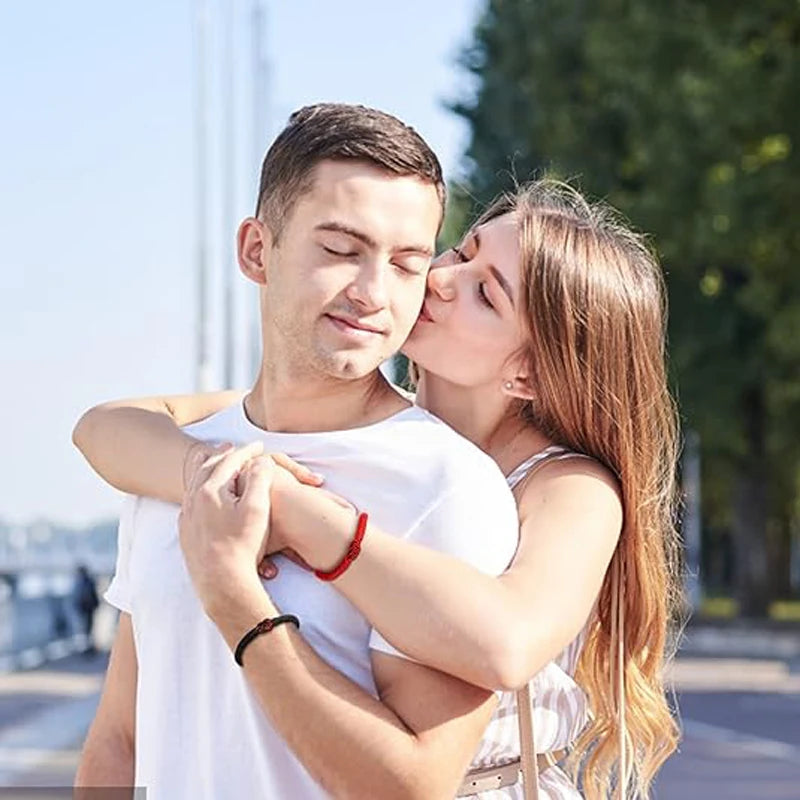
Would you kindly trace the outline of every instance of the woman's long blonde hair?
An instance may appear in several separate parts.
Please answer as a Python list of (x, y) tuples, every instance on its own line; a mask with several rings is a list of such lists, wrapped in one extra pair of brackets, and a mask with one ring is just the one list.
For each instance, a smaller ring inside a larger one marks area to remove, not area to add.
[(667, 703), (663, 671), (673, 641), (668, 632), (679, 608), (679, 542), (675, 524), (678, 441), (677, 413), (669, 392), (665, 366), (666, 314), (665, 288), (659, 264), (642, 236), (631, 231), (608, 205), (588, 203), (574, 188), (556, 181), (540, 179), (496, 200), (477, 224), (511, 212), (516, 215), (520, 233), (522, 283), (528, 332), (526, 354), (535, 399), (521, 409), (527, 420), (556, 443), (591, 456), (608, 467), (618, 478), (624, 509), (623, 531), (600, 593), (577, 670), (576, 678), (588, 696), (592, 719), (576, 746), (572, 764), (589, 799), (608, 796), (615, 787), (620, 794), (647, 797), (654, 774), (676, 747), (680, 733)]

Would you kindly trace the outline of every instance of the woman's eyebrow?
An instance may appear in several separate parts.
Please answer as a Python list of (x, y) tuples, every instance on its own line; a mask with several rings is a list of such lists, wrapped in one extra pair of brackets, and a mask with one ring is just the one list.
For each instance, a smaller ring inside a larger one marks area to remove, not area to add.
[[(507, 296), (513, 308), (516, 308), (513, 292), (510, 285), (504, 275), (493, 265), (489, 265), (488, 268), (493, 276)], [(477, 251), (480, 247), (480, 234), (477, 228), (472, 233)]]
[(493, 265), (489, 265), (489, 270), (500, 285), (507, 296), (513, 308), (516, 308), (512, 291), (510, 286), (504, 275)]

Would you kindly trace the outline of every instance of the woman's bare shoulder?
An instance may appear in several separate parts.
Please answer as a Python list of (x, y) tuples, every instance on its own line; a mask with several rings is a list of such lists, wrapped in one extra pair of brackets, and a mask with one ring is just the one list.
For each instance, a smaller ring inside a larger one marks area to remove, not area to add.
[(557, 511), (567, 517), (575, 513), (585, 514), (587, 510), (594, 510), (614, 525), (618, 519), (621, 526), (622, 508), (621, 487), (618, 478), (610, 468), (595, 459), (577, 454), (572, 455), (550, 460), (536, 468), (524, 482), (517, 496), (521, 520), (532, 513), (541, 513), (543, 506), (547, 506), (549, 511)]

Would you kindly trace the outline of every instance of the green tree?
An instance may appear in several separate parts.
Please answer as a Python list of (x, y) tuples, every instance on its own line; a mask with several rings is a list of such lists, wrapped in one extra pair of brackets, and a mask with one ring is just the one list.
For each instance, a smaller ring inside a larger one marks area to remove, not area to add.
[(730, 533), (735, 559), (737, 595), (744, 613), (763, 614), (770, 599), (788, 588), (788, 541), (797, 518), (800, 471), (800, 235), (795, 219), (800, 202), (800, 6), (797, 2), (644, 1), (493, 0), (487, 4), (460, 62), (472, 79), (474, 91), (452, 107), (472, 128), (465, 166), (471, 191), (481, 202), (509, 185), (510, 174), (522, 179), (543, 171), (578, 178), (583, 188), (621, 208), (637, 226), (652, 233), (667, 271), (671, 310), (670, 342), (672, 365), (685, 423), (701, 434), (704, 474), (704, 519)]

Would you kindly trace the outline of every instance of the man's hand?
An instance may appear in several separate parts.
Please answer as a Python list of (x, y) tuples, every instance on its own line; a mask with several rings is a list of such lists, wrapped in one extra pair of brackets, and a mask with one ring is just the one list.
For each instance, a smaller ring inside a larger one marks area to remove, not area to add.
[(270, 489), (275, 465), (269, 457), (259, 456), (252, 459), (252, 450), (238, 447), (208, 461), (196, 471), (191, 485), (187, 490), (179, 518), (180, 543), (195, 590), (208, 615), (213, 619), (216, 611), (225, 608), (231, 598), (240, 597), (243, 591), (263, 591), (257, 572), (257, 566), (267, 551), (269, 539)]

